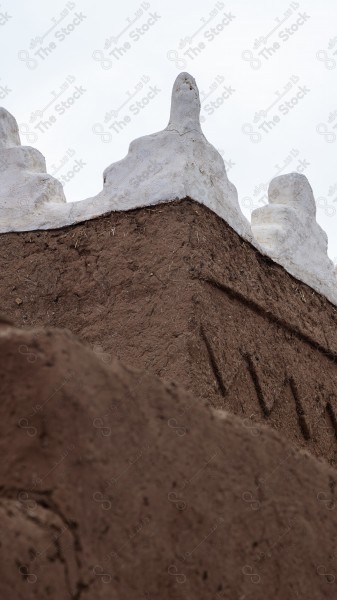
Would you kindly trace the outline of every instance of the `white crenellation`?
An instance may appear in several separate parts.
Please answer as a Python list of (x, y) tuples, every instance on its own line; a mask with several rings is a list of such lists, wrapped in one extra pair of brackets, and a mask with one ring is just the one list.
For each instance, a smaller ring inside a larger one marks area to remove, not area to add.
[(290, 273), (329, 298), (333, 303), (337, 303), (337, 284), (335, 268), (327, 253), (328, 239), (325, 232), (316, 221), (316, 205), (312, 189), (307, 179), (304, 175), (295, 172), (278, 176), (271, 181), (268, 190), (268, 205), (257, 209), (252, 212), (251, 222), (253, 235), (265, 253), (275, 261), (280, 264)]
[[(57, 228), (94, 218), (112, 211), (126, 210), (189, 197), (207, 206), (225, 220), (245, 239), (252, 240), (250, 224), (241, 212), (236, 189), (228, 180), (224, 163), (221, 156), (213, 146), (209, 144), (202, 132), (199, 119), (200, 111), (199, 93), (194, 78), (186, 73), (181, 73), (177, 78), (173, 87), (170, 119), (167, 128), (162, 131), (137, 139), (130, 144), (129, 151), (125, 158), (111, 165), (103, 172), (103, 190), (95, 196), (78, 202), (60, 203), (60, 199), (50, 194), (49, 201), (42, 206), (33, 192), (30, 202), (22, 201), (23, 188), (17, 189), (7, 186), (0, 192), (0, 207), (11, 205), (10, 212), (1, 210), (0, 232)], [(2, 127), (4, 132), (14, 130), (15, 119), (7, 113), (7, 126)], [(23, 168), (17, 164), (17, 173)], [(0, 173), (0, 182), (5, 175)]]
[(114, 211), (122, 211), (186, 198), (190, 198), (206, 206), (227, 222), (237, 233), (296, 277), (327, 297), (330, 301), (337, 305), (336, 272), (327, 254), (327, 236), (316, 221), (316, 205), (310, 185), (304, 176), (296, 173), (276, 177), (269, 185), (269, 204), (252, 212), (252, 228), (240, 209), (236, 188), (228, 179), (222, 156), (205, 138), (200, 125), (200, 102), (198, 89), (194, 78), (187, 73), (180, 73), (173, 86), (169, 125), (162, 131), (136, 139), (130, 144), (127, 157), (111, 165), (103, 172), (103, 190), (95, 196), (78, 202), (66, 202), (61, 183), (46, 173), (45, 159), (37, 149), (21, 146), (17, 122), (11, 114), (0, 108), (0, 233), (58, 228), (89, 220)]

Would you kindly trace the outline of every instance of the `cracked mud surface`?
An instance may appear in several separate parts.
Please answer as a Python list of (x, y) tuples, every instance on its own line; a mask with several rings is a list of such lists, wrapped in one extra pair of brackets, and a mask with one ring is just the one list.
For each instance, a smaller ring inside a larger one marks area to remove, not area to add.
[(0, 513), (2, 528), (0, 555), (0, 597), (14, 599), (96, 600), (171, 599), (181, 600), (251, 598), (255, 600), (301, 598), (335, 598), (335, 586), (330, 583), (336, 575), (335, 558), (337, 523), (336, 473), (330, 466), (291, 446), (283, 435), (208, 406), (173, 383), (166, 383), (148, 373), (127, 367), (115, 359), (107, 364), (104, 356), (92, 352), (67, 331), (47, 329), (24, 330), (0, 323), (0, 375), (1, 386), (0, 453), (8, 458), (0, 463)]
[(267, 424), (286, 436), (290, 441), (335, 465), (337, 458), (337, 309), (306, 285), (298, 281), (239, 237), (229, 226), (204, 206), (187, 200), (110, 215), (60, 230), (1, 235), (0, 240), (1, 296), (3, 313), (18, 325), (50, 325), (69, 328), (109, 366), (115, 356), (127, 363), (183, 385), (197, 399), (239, 415), (254, 427), (256, 423)]

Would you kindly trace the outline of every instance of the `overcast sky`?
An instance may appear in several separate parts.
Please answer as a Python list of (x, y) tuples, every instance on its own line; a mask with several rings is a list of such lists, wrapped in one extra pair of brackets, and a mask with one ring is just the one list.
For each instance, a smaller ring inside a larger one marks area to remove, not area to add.
[(203, 130), (207, 138), (223, 155), (229, 178), (237, 187), (242, 211), (249, 217), (251, 210), (266, 203), (266, 189), (269, 181), (278, 174), (296, 171), (302, 172), (309, 178), (317, 203), (317, 220), (329, 235), (329, 255), (337, 263), (337, 0), (290, 2), (280, 0), (255, 2), (243, 0), (225, 2), (200, 0), (142, 1), (125, 0), (121, 3), (106, 0), (88, 1), (3, 0), (0, 4), (0, 103), (15, 116), (19, 124), (22, 144), (37, 147), (46, 158), (48, 172), (61, 180), (68, 201), (84, 199), (99, 192), (102, 187), (102, 172), (110, 164), (124, 157), (132, 139), (163, 129), (168, 123), (171, 89), (179, 71), (187, 71), (195, 77), (201, 94)]

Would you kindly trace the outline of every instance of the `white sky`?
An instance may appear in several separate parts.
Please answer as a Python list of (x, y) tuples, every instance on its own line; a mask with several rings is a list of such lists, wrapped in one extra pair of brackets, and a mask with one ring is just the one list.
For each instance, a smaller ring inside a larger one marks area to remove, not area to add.
[[(196, 78), (202, 101), (202, 126), (207, 139), (224, 155), (229, 178), (237, 187), (242, 211), (249, 217), (251, 210), (266, 202), (266, 185), (276, 174), (302, 170), (311, 183), (317, 203), (317, 219), (329, 236), (329, 255), (337, 263), (337, 163), (337, 0), (290, 2), (282, 0), (252, 2), (247, 0), (140, 1), (126, 0), (121, 3), (106, 0), (88, 1), (3, 0), (0, 4), (0, 103), (15, 116), (20, 126), (22, 144), (37, 147), (46, 157), (48, 171), (63, 182), (67, 201), (79, 200), (96, 194), (102, 189), (102, 172), (110, 164), (124, 157), (132, 139), (163, 129), (168, 123), (172, 84), (180, 71), (188, 71)], [(151, 87), (156, 90), (150, 100), (146, 99)], [(225, 87), (230, 90), (227, 99), (222, 99)], [(77, 86), (77, 99), (69, 104)], [(72, 170), (77, 160), (80, 167), (77, 173)], [(274, 121), (270, 126), (263, 123)]]

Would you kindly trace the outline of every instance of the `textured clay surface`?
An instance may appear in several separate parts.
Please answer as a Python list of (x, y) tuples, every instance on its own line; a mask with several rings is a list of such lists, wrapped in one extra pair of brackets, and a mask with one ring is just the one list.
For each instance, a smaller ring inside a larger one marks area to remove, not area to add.
[(145, 369), (168, 381), (180, 383), (198, 400), (239, 415), (254, 427), (256, 423), (263, 423), (275, 428), (295, 444), (335, 464), (337, 457), (337, 309), (323, 297), (292, 277), (281, 267), (262, 255), (207, 208), (189, 200), (113, 214), (60, 230), (6, 234), (0, 236), (1, 309), (16, 325), (50, 325), (69, 328), (108, 365), (116, 357), (137, 368)]
[(46, 329), (21, 330), (4, 323), (0, 324), (0, 377), (1, 385), (0, 454), (8, 456), (0, 465), (0, 508), (1, 524), (0, 597), (16, 600), (68, 600), (159, 600), (243, 600), (335, 599), (337, 524), (335, 472), (329, 465), (292, 446), (276, 432), (214, 409), (176, 387), (144, 372), (125, 367), (116, 359), (105, 365), (105, 354), (96, 355), (66, 331)]

